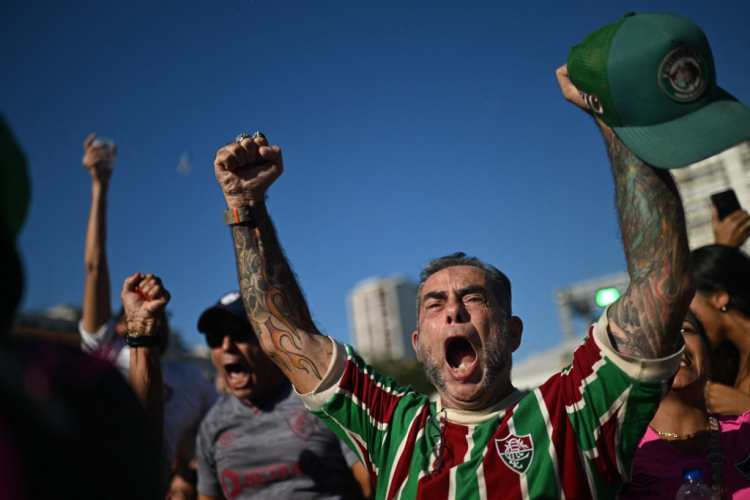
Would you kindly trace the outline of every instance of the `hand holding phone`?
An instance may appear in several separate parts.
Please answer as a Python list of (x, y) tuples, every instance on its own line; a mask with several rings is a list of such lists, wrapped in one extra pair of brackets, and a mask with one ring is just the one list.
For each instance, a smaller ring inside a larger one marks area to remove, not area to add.
[(750, 236), (750, 216), (747, 211), (741, 209), (735, 193), (732, 189), (724, 192), (715, 194), (710, 197), (713, 205), (712, 214), (712, 227), (714, 234), (715, 243), (736, 248), (740, 247)]
[(726, 191), (714, 194), (710, 196), (711, 201), (717, 210), (719, 221), (723, 220), (732, 213), (741, 209), (738, 199), (734, 190), (731, 189)]

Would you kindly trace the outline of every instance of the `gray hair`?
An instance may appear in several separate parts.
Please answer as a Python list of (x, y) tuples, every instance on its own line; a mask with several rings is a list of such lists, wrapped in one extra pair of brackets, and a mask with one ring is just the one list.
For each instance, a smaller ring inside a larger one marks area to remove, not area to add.
[(424, 283), (432, 275), (444, 269), (459, 266), (469, 266), (478, 268), (486, 272), (490, 279), (492, 285), (492, 289), (501, 307), (507, 318), (512, 315), (511, 302), (511, 285), (510, 281), (506, 275), (493, 266), (485, 263), (477, 257), (471, 257), (462, 252), (457, 252), (452, 254), (434, 259), (426, 264), (420, 274), (420, 282), (418, 287), (416, 303), (417, 315), (417, 321), (419, 321), (421, 302), (421, 295)]

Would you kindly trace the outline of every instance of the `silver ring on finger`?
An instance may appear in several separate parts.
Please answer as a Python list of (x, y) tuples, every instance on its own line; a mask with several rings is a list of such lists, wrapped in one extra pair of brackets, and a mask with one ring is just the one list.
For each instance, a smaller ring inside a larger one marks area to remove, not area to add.
[(247, 138), (252, 138), (254, 137), (249, 134), (243, 133), (241, 133), (236, 137), (235, 141), (237, 144), (241, 144), (242, 141)]

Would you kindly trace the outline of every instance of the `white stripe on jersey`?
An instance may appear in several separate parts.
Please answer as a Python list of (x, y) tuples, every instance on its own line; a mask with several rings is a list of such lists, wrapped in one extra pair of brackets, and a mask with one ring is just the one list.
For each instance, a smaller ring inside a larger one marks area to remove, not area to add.
[[(480, 500), (487, 500), (487, 489), (484, 471), (483, 461), (490, 446), (486, 446), (483, 452), (482, 460), (479, 465), (476, 472), (477, 473), (478, 491), (479, 496)], [(489, 442), (493, 442), (492, 438)]]
[[(362, 444), (368, 454), (368, 460), (372, 466), (374, 473), (379, 477), (379, 471), (378, 464), (374, 461), (366, 442), (362, 437), (352, 431), (348, 429), (343, 425), (332, 415), (328, 413), (323, 410), (330, 419), (338, 425), (341, 429), (345, 431), (352, 441)], [(364, 457), (360, 456), (360, 460), (364, 463)], [(359, 456), (359, 448), (355, 451)]]
[(573, 413), (582, 410), (586, 405), (584, 397), (584, 390), (587, 385), (594, 382), (598, 377), (598, 370), (607, 363), (606, 358), (602, 358), (592, 365), (592, 373), (581, 381), (579, 388), (579, 391), (581, 395), (580, 401), (575, 401), (571, 406), (566, 405), (566, 411), (569, 413)]
[(629, 471), (623, 461), (621, 454), (622, 428), (627, 409), (628, 398), (633, 386), (631, 384), (610, 407), (606, 413), (599, 418), (602, 425), (607, 422), (615, 411), (619, 407), (615, 436), (615, 443), (616, 462), (620, 476), (623, 482), (629, 480)]
[[(424, 405), (415, 414), (408, 426), (400, 443), (396, 454), (392, 462), (391, 467), (390, 474), (387, 481), (386, 495), (391, 488), (394, 478), (394, 474), (399, 465), (405, 448), (407, 443), (407, 438), (410, 434), (419, 417), (426, 411), (429, 411), (430, 405)], [(408, 482), (408, 475), (407, 480), (403, 481), (396, 496), (398, 498), (401, 496), (403, 489)], [(414, 444), (419, 443), (419, 436), (423, 434), (423, 430), (418, 433), (417, 439)], [(424, 473), (421, 469), (419, 478)]]
[[(466, 441), (467, 445), (467, 450), (460, 463), (463, 464), (470, 460), (472, 451), (475, 445), (472, 434), (474, 432), (475, 426), (469, 424), (467, 427)], [(458, 466), (454, 466), (450, 471), (450, 475), (448, 496), (448, 500), (455, 500), (457, 497), (457, 490), (458, 486), (456, 477)]]
[[(593, 500), (598, 500), (597, 493), (595, 486), (594, 477), (593, 473), (591, 469), (591, 462), (585, 457), (588, 455), (587, 452), (583, 451), (580, 444), (580, 441), (576, 440), (576, 444), (579, 455), (580, 461), (584, 466), (584, 468)], [(596, 451), (596, 448), (593, 449)]]
[[(528, 482), (526, 474), (519, 474), (519, 478), (520, 482), (522, 497), (525, 500), (529, 500)], [(514, 423), (514, 415), (509, 418), (508, 423), (508, 427), (510, 434), (517, 435)]]
[(560, 481), (558, 460), (553, 438), (553, 428), (550, 419), (549, 413), (540, 390), (538, 388), (533, 391), (536, 397), (538, 404), (538, 406), (543, 416), (545, 423), (548, 436), (550, 441), (549, 446), (549, 454), (553, 466), (558, 493), (558, 498), (565, 500), (565, 498)]

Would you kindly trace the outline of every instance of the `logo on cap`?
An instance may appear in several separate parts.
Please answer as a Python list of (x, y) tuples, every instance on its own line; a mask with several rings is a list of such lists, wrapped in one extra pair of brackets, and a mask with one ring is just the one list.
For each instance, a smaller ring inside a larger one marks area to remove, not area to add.
[(678, 102), (690, 102), (698, 99), (705, 92), (708, 83), (707, 76), (707, 68), (703, 56), (696, 50), (688, 46), (682, 46), (670, 52), (661, 63), (659, 71), (659, 83), (663, 92), (672, 99)]
[(220, 299), (220, 303), (223, 305), (227, 305), (232, 303), (236, 301), (240, 296), (240, 294), (236, 292), (230, 292), (225, 295)]

